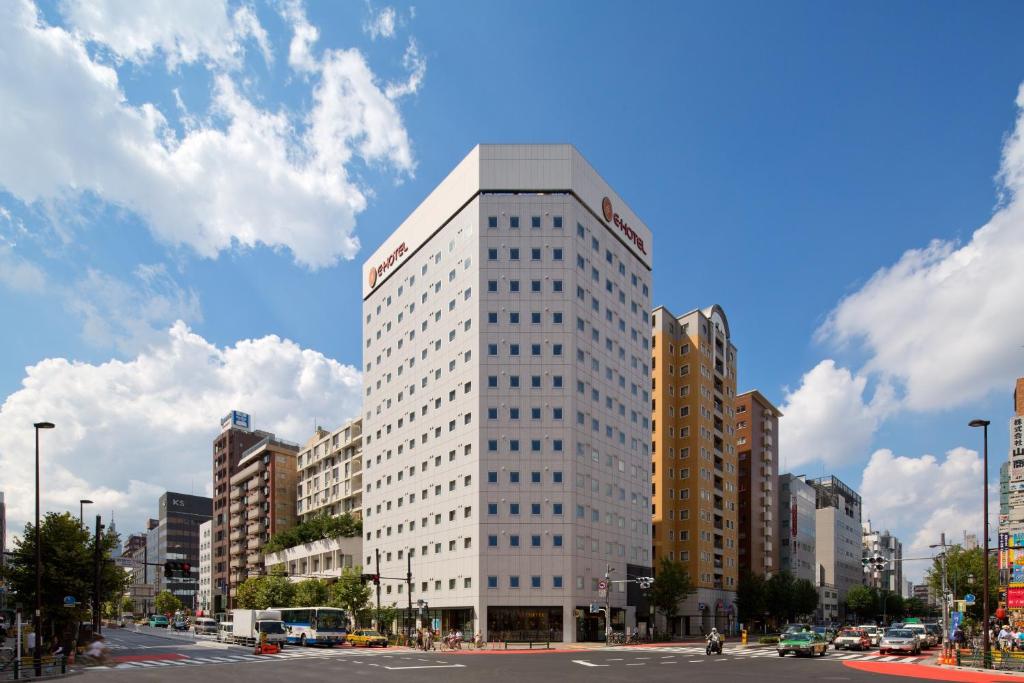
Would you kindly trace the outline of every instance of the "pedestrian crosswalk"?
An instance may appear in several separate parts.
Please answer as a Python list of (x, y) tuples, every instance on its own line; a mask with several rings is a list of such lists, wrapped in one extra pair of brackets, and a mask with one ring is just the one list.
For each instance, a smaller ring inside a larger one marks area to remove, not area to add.
[[(899, 663), (921, 663), (926, 657), (916, 656), (882, 655), (877, 652), (854, 652), (830, 650), (824, 657), (808, 658), (815, 661), (869, 661)], [(606, 652), (655, 653), (659, 654), (668, 653), (694, 656), (698, 655), (705, 656), (706, 648), (698, 646), (672, 646), (641, 648), (625, 646), (614, 646), (601, 649)], [(722, 656), (745, 658), (778, 658), (777, 650), (773, 647), (743, 648), (739, 647), (731, 648), (727, 645)]]
[(434, 662), (433, 658), (418, 657), (418, 653), (398, 652), (394, 650), (346, 648), (342, 649), (304, 648), (288, 648), (278, 654), (270, 655), (259, 655), (244, 653), (203, 653), (195, 656), (182, 654), (171, 657), (154, 657), (150, 659), (133, 659), (129, 661), (122, 661), (107, 667), (90, 667), (90, 671), (117, 669), (170, 668), (188, 666), (253, 663), (268, 663), (277, 661), (301, 659), (355, 659), (367, 657), (376, 657), (385, 660), (406, 660), (428, 662)]

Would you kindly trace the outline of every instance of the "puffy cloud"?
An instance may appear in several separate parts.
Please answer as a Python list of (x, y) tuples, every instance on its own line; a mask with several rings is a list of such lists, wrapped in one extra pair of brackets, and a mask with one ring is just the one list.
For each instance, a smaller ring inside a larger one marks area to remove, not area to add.
[(282, 15), (292, 28), (293, 34), (289, 49), (289, 65), (298, 72), (315, 72), (318, 68), (318, 61), (312, 54), (312, 47), (319, 38), (319, 31), (308, 22), (302, 2), (298, 0), (288, 0), (281, 7)]
[[(871, 520), (873, 527), (888, 528), (902, 538), (904, 557), (929, 557), (935, 552), (929, 545), (939, 543), (941, 534), (945, 533), (948, 544), (961, 542), (963, 532), (977, 533), (980, 540), (982, 531), (982, 461), (977, 451), (959, 447), (946, 452), (944, 460), (928, 454), (918, 457), (896, 456), (891, 450), (881, 449), (873, 453), (864, 471), (860, 491), (864, 503), (863, 518)], [(996, 529), (998, 517), (998, 478), (989, 482), (989, 504), (991, 529)], [(904, 570), (919, 579), (930, 565), (930, 561), (907, 562)]]
[(190, 64), (203, 60), (215, 67), (237, 67), (244, 53), (244, 42), (250, 38), (255, 41), (269, 63), (272, 59), (267, 34), (250, 7), (242, 6), (231, 12), (225, 0), (180, 0), (170, 3), (158, 0), (65, 0), (60, 5), (61, 12), (71, 27), (86, 40), (104, 45), (119, 58), (137, 63), (149, 61), (157, 51), (164, 55), (168, 69), (173, 70), (180, 64)]
[(410, 38), (406, 51), (403, 56), (403, 65), (410, 74), (405, 82), (389, 83), (385, 90), (386, 97), (393, 99), (418, 92), (426, 75), (427, 61), (420, 55), (416, 41)]
[[(66, 207), (87, 192), (142, 215), (156, 237), (172, 245), (185, 245), (211, 259), (224, 249), (261, 245), (289, 249), (297, 263), (316, 269), (356, 254), (355, 216), (366, 207), (366, 191), (350, 179), (346, 166), (356, 156), (368, 163), (381, 162), (407, 174), (415, 169), (411, 146), (399, 112), (358, 50), (331, 51), (324, 57), (321, 78), (314, 91), (315, 106), (301, 119), (306, 129), (299, 131), (287, 110), (265, 111), (241, 94), (230, 77), (222, 73), (214, 77), (211, 118), (223, 127), (191, 117), (182, 137), (175, 133), (161, 112), (151, 104), (133, 105), (125, 99), (115, 70), (91, 58), (80, 37), (59, 27), (44, 25), (35, 6), (27, 0), (0, 4), (0, 102), (0, 184), (22, 202), (44, 202)], [(316, 33), (305, 37), (306, 54), (294, 57), (298, 63), (313, 69), (317, 63), (307, 51)], [(141, 59), (148, 54), (125, 43), (118, 48)], [(179, 49), (180, 56), (201, 54)], [(164, 43), (139, 41), (166, 49)]]
[(868, 381), (866, 377), (852, 374), (849, 369), (837, 367), (833, 359), (824, 360), (803, 376), (799, 388), (787, 393), (780, 409), (785, 416), (785, 425), (780, 431), (780, 455), (786, 467), (791, 469), (812, 462), (822, 462), (829, 465), (838, 465), (861, 459), (866, 452), (881, 421), (892, 409), (892, 391), (884, 385), (877, 386), (870, 401), (865, 396)]
[(211, 477), (210, 444), (218, 430), (219, 418), (233, 408), (252, 413), (256, 428), (275, 432), (279, 437), (300, 442), (308, 437), (315, 416), (325, 425), (337, 424), (358, 413), (361, 399), (361, 376), (357, 370), (277, 336), (241, 341), (225, 349), (213, 345), (178, 322), (166, 332), (163, 339), (131, 359), (94, 365), (56, 357), (28, 367), (20, 389), (9, 396), (0, 408), (0, 461), (10, 530), (17, 533), (33, 511), (33, 422), (52, 420), (58, 427), (42, 435), (41, 458), (42, 505), (45, 510), (76, 510), (79, 498), (95, 500), (104, 517), (112, 508), (122, 530), (139, 528), (145, 518), (154, 514), (157, 497), (165, 490), (208, 492)]
[(1024, 124), (1024, 84), (1017, 97), (1018, 116), (1014, 133), (1006, 138), (999, 175), (1005, 200), (987, 224), (975, 231), (966, 245), (937, 239), (924, 248), (907, 251), (894, 265), (879, 270), (863, 287), (840, 302), (819, 332), (819, 338), (843, 345), (857, 345), (870, 355), (862, 371), (893, 379), (906, 392), (902, 402), (913, 411), (934, 411), (970, 403), (995, 390), (1004, 390), (1020, 366), (1020, 347), (1024, 340), (1024, 321), (1013, 313), (1021, 308), (1020, 293), (1024, 291)]
[(390, 38), (395, 35), (397, 13), (393, 7), (388, 6), (376, 11), (371, 8), (371, 17), (364, 25), (364, 31), (374, 40), (379, 37)]

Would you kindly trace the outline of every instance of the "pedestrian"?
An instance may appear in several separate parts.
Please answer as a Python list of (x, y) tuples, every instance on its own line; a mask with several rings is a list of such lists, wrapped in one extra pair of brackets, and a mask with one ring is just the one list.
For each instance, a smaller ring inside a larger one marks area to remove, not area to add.
[(1010, 632), (1004, 624), (998, 632), (997, 639), (1000, 650), (1005, 651), (1009, 649)]

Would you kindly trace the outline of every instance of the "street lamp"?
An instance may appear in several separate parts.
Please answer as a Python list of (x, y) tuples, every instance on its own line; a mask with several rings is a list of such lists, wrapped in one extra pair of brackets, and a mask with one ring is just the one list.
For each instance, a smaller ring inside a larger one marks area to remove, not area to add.
[(40, 510), (39, 446), (39, 431), (43, 429), (52, 429), (56, 426), (50, 422), (40, 422), (34, 423), (35, 433), (35, 577), (36, 581), (35, 592), (35, 615), (34, 619), (35, 639), (35, 644), (33, 657), (36, 677), (40, 677), (42, 673), (41, 650), (42, 623), (41, 616), (41, 555)]
[(984, 653), (983, 666), (989, 668), (988, 659), (990, 655), (989, 630), (989, 531), (988, 508), (988, 446), (987, 431), (990, 421), (981, 419), (975, 419), (968, 422), (971, 428), (983, 427), (983, 493), (984, 547), (983, 590), (983, 649)]
[(84, 504), (93, 504), (94, 501), (87, 499), (80, 499), (80, 525), (84, 527), (84, 515), (83, 517), (84, 509)]

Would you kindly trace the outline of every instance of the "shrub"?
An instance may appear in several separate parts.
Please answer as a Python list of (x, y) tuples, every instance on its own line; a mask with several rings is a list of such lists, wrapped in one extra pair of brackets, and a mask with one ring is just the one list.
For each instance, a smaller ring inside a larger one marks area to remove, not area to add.
[(777, 644), (779, 641), (779, 636), (761, 636), (758, 641), (760, 644), (771, 645)]

